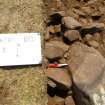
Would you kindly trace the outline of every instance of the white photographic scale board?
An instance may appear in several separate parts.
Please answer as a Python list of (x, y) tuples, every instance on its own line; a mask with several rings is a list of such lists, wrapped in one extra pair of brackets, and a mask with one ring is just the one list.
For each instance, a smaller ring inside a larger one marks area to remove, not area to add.
[(42, 62), (41, 47), (41, 38), (40, 33), (17, 33), (15, 34), (0, 34), (0, 66), (8, 66), (23, 65), (27, 65), (40, 64)]

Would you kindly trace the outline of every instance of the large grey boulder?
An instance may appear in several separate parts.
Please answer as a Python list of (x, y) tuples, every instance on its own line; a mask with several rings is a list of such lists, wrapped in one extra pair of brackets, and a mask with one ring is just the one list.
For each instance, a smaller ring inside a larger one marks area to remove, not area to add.
[(72, 84), (71, 77), (69, 75), (68, 71), (66, 69), (56, 68), (48, 68), (45, 72), (48, 78), (54, 82), (57, 83), (55, 84), (59, 86), (57, 87), (63, 90), (67, 90), (71, 88)]
[(64, 48), (61, 48), (60, 44), (59, 46), (55, 44), (57, 43), (51, 43), (53, 42), (49, 43), (46, 43), (45, 46), (45, 57), (50, 60), (52, 61), (60, 59), (63, 57), (65, 51), (62, 49)]
[(91, 47), (89, 47), (81, 43), (77, 42), (72, 45), (70, 51), (70, 59), (68, 63), (69, 63), (71, 69), (70, 71), (72, 74), (73, 81), (74, 87), (73, 85), (74, 96), (77, 104), (80, 105), (105, 105), (105, 82), (104, 84), (105, 78), (105, 60), (104, 58), (98, 51)]

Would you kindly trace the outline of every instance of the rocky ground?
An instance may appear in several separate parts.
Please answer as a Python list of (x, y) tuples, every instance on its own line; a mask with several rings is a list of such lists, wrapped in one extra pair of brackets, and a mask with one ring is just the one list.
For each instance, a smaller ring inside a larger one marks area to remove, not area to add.
[[(43, 72), (41, 67), (35, 68), (37, 67), (20, 68), (6, 69), (8, 68), (2, 69), (0, 67), (0, 105), (46, 105), (47, 101), (46, 92), (46, 82), (47, 82), (48, 104), (49, 105), (105, 105), (105, 45), (105, 0), (43, 0), (45, 6), (43, 9), (43, 15), (42, 14), (42, 10), (40, 4), (43, 4), (41, 0), (0, 0), (0, 33), (6, 33), (29, 32), (39, 32), (43, 33), (45, 30), (44, 43), (45, 41), (44, 59), (45, 75)], [(50, 64), (67, 64), (69, 65), (62, 68), (52, 68), (48, 66)], [(46, 31), (44, 27), (43, 21), (43, 17), (46, 25)], [(45, 73), (48, 78), (48, 82), (46, 80)]]
[[(45, 72), (48, 78), (48, 98), (49, 100), (48, 105), (105, 105), (105, 82), (104, 84), (105, 76), (105, 23), (105, 1), (103, 0), (44, 0), (47, 16), (46, 27), (47, 25), (45, 36), (45, 55), (44, 62), (46, 66), (46, 68)], [(47, 66), (52, 63), (57, 64), (67, 64), (69, 65), (63, 68), (51, 68)]]

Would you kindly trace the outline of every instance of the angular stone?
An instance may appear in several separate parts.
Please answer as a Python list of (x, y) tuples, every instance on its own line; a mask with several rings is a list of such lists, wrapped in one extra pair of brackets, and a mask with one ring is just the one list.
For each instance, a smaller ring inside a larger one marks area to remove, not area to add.
[(91, 40), (87, 42), (88, 45), (94, 47), (94, 48), (98, 48), (99, 47), (99, 43), (98, 42), (94, 40)]
[(55, 102), (53, 98), (49, 96), (48, 97), (48, 105), (54, 105)]
[(47, 42), (50, 38), (50, 33), (48, 28), (47, 27), (44, 38)]
[(82, 11), (86, 13), (88, 15), (90, 15), (92, 12), (91, 8), (89, 6), (87, 7), (82, 7)]
[(57, 96), (53, 97), (48, 96), (48, 105), (64, 105), (64, 99), (60, 97)]
[(54, 26), (49, 26), (48, 29), (50, 33), (55, 33), (55, 31)]
[(56, 85), (52, 80), (48, 79), (48, 83), (47, 83), (50, 87), (55, 88), (56, 86)]
[(59, 60), (59, 63), (64, 64), (66, 64), (67, 63), (65, 58), (63, 58)]
[(76, 30), (69, 30), (64, 33), (64, 37), (71, 42), (78, 40), (82, 40), (81, 39), (80, 33)]
[(89, 24), (89, 21), (85, 18), (80, 18), (80, 20), (79, 20), (83, 26), (87, 26), (85, 25)]
[(64, 105), (64, 103), (65, 99), (61, 97), (57, 96), (54, 96), (54, 100), (56, 101), (57, 105)]
[(105, 57), (105, 44), (101, 44), (100, 47), (99, 46), (97, 50)]
[(78, 9), (73, 9), (73, 11), (77, 14), (81, 16), (85, 16), (86, 14), (82, 11)]
[(71, 78), (67, 70), (66, 69), (56, 68), (48, 68), (45, 72), (48, 78), (54, 81), (59, 85), (62, 86), (59, 88), (65, 89), (69, 89), (71, 86), (72, 85)]
[(59, 47), (54, 44), (50, 43), (46, 43), (45, 46), (45, 57), (49, 59), (50, 60), (56, 60), (62, 58), (64, 54), (64, 51)]
[(54, 28), (56, 33), (59, 32), (61, 32), (61, 25), (55, 25)]
[(64, 52), (68, 51), (69, 47), (69, 46), (61, 41), (50, 41), (49, 43), (53, 45), (55, 45), (63, 50)]
[[(104, 83), (105, 77), (105, 60), (104, 58), (98, 51), (91, 47), (89, 47), (83, 44), (78, 42), (78, 43), (73, 44), (71, 47), (70, 53), (71, 59), (70, 57), (69, 63), (71, 70), (73, 78), (73, 83), (74, 83), (73, 87), (74, 95), (76, 102), (76, 104), (81, 105), (104, 105), (104, 101), (105, 102), (102, 97), (103, 97), (103, 93), (105, 96), (104, 87), (105, 87)], [(99, 101), (100, 99), (100, 103)]]
[(100, 33), (96, 33), (93, 35), (93, 39), (99, 42), (101, 39), (101, 34)]
[(66, 25), (64, 26), (70, 29), (74, 29), (82, 26), (77, 20), (72, 17), (66, 16), (68, 17), (63, 17), (62, 22), (62, 24)]
[(47, 68), (47, 67), (49, 63), (48, 59), (44, 57), (43, 60), (43, 67), (46, 68)]
[(68, 96), (65, 100), (65, 105), (75, 105), (75, 103), (72, 96)]
[(92, 39), (94, 37), (90, 34), (88, 34), (84, 37), (84, 41), (88, 41)]
[(105, 28), (105, 24), (103, 23), (94, 23), (89, 26), (90, 27), (95, 27), (103, 29)]

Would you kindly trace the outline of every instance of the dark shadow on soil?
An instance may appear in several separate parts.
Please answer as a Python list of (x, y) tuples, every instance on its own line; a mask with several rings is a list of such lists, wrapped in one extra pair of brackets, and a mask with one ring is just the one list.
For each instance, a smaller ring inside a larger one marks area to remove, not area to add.
[(0, 66), (0, 69), (7, 70), (22, 69), (25, 68), (23, 69), (27, 68), (36, 67), (42, 67), (42, 64), (37, 64), (39, 65), (22, 65), (10, 66)]
[(48, 85), (47, 88), (47, 93), (52, 97), (56, 95), (57, 96), (61, 97), (66, 98), (67, 94), (68, 94), (68, 90), (64, 90), (57, 88), (59, 87), (52, 88), (52, 87)]

